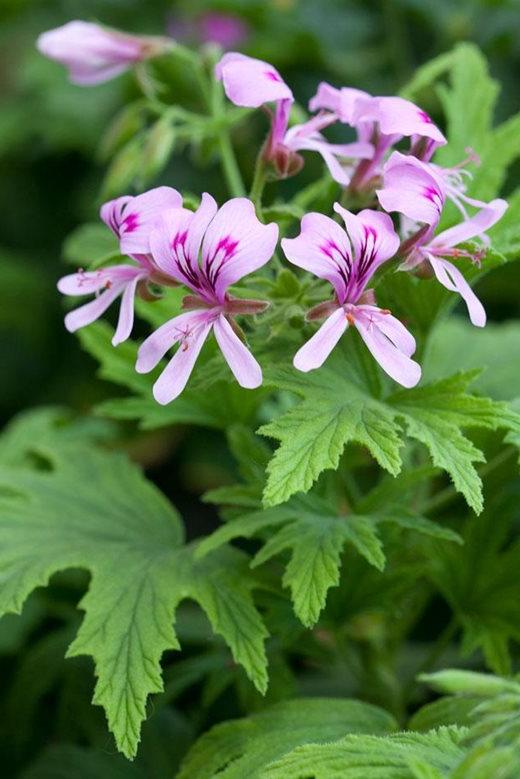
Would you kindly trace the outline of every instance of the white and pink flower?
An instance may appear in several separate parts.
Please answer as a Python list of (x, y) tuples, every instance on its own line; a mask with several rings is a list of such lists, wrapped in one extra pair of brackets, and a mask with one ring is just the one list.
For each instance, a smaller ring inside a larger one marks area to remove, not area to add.
[(139, 286), (144, 286), (151, 281), (163, 283), (168, 281), (156, 266), (150, 254), (150, 235), (164, 211), (182, 207), (182, 197), (176, 190), (169, 187), (159, 187), (136, 197), (128, 196), (118, 198), (103, 205), (101, 209), (101, 218), (119, 239), (121, 253), (129, 256), (133, 262), (110, 266), (93, 271), (80, 270), (59, 280), (57, 289), (64, 294), (74, 296), (95, 295), (95, 299), (66, 314), (65, 325), (69, 332), (73, 332), (97, 320), (120, 295), (121, 301), (119, 319), (112, 343), (117, 346), (131, 335), (134, 317), (134, 299)]
[(70, 82), (78, 85), (89, 86), (106, 82), (126, 71), (136, 63), (164, 52), (173, 43), (165, 38), (149, 36), (137, 36), (103, 27), (97, 24), (81, 21), (72, 21), (60, 27), (43, 33), (38, 37), (37, 46), (39, 51), (47, 57), (60, 63), (68, 69)]
[(212, 330), (222, 352), (238, 383), (245, 388), (257, 388), (263, 380), (260, 366), (243, 342), (233, 316), (258, 313), (269, 305), (263, 301), (235, 299), (229, 295), (228, 288), (245, 276), (266, 264), (272, 256), (278, 239), (278, 226), (273, 223), (264, 226), (256, 217), (253, 202), (243, 197), (227, 201), (219, 210), (214, 199), (205, 192), (200, 206), (195, 213), (183, 208), (170, 210), (162, 216), (161, 226), (152, 232), (150, 244), (153, 261), (162, 272), (188, 287), (194, 293), (185, 298), (184, 305), (187, 311), (167, 322), (145, 340), (139, 350), (136, 370), (140, 373), (150, 372), (175, 344), (179, 347), (153, 387), (154, 398), (161, 404), (169, 403), (181, 393), (187, 382), (204, 343)]
[(294, 99), (292, 91), (274, 67), (268, 63), (236, 52), (229, 52), (222, 57), (215, 70), (216, 77), (223, 82), (225, 93), (232, 102), (239, 106), (255, 108), (274, 104), (274, 113), (269, 109), (271, 117), (271, 128), (264, 152), (265, 159), (273, 162), (280, 176), (292, 175), (300, 169), (303, 163), (298, 152), (306, 150), (315, 151), (321, 155), (333, 178), (343, 185), (347, 185), (350, 180), (347, 167), (340, 160), (369, 158), (373, 152), (372, 146), (364, 141), (346, 144), (332, 144), (319, 132), (336, 121), (337, 117), (332, 113), (323, 112), (304, 123), (288, 128), (290, 114)]
[(372, 289), (367, 289), (367, 284), (381, 265), (395, 255), (399, 246), (399, 239), (387, 214), (365, 209), (356, 216), (336, 203), (334, 207), (344, 220), (346, 230), (331, 218), (317, 213), (309, 213), (302, 219), (300, 235), (293, 239), (282, 239), (282, 248), (290, 262), (331, 283), (335, 291), (334, 299), (320, 304), (306, 314), (309, 321), (326, 317), (325, 321), (314, 335), (295, 355), (294, 364), (297, 369), (306, 372), (320, 367), (329, 355), (349, 326), (355, 326), (373, 356), (389, 376), (405, 387), (415, 386), (421, 377), (421, 367), (411, 359), (416, 347), (414, 338), (399, 320), (387, 310), (377, 307)]
[(422, 264), (429, 265), (439, 282), (450, 291), (457, 292), (465, 301), (471, 322), (482, 328), (486, 322), (486, 314), (483, 306), (458, 268), (446, 258), (480, 260), (481, 252), (473, 253), (458, 246), (474, 238), (484, 246), (489, 242), (485, 232), (501, 218), (507, 208), (507, 202), (502, 199), (496, 199), (487, 204), (466, 197), (466, 203), (480, 208), (477, 212), (456, 226), (435, 234), (448, 193), (448, 185), (442, 170), (437, 166), (422, 162), (413, 157), (394, 152), (385, 166), (383, 187), (377, 193), (379, 201), (386, 211), (400, 213), (419, 228), (400, 247), (405, 259), (401, 270), (410, 270)]

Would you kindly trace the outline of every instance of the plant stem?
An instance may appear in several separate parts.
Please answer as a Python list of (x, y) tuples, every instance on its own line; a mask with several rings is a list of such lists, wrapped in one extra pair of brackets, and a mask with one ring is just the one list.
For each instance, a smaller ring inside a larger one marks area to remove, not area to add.
[(230, 193), (235, 197), (243, 197), (246, 193), (227, 128), (223, 127), (218, 129), (218, 139), (222, 168)]
[(220, 161), (229, 192), (234, 197), (244, 197), (246, 193), (229, 135), (229, 128), (222, 124), (225, 115), (222, 86), (213, 76), (209, 80), (203, 63), (198, 61), (195, 71), (198, 84), (211, 116), (217, 123), (217, 138), (220, 155)]
[(254, 175), (249, 197), (254, 203), (257, 209), (259, 216), (261, 216), (262, 208), (262, 196), (266, 180), (266, 168), (263, 156), (263, 146), (258, 155), (255, 167)]

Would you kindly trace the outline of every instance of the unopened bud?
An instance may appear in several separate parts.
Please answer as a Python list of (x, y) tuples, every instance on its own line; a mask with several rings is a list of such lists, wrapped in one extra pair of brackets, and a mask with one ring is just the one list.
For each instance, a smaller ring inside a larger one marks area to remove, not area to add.
[(271, 159), (278, 178), (287, 178), (296, 175), (303, 168), (304, 162), (303, 157), (298, 153), (293, 151), (280, 143), (275, 149)]

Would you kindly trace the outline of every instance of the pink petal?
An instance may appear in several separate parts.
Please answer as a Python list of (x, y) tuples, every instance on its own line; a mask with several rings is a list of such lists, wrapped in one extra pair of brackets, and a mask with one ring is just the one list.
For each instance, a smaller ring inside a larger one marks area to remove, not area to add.
[(397, 349), (409, 357), (413, 355), (416, 349), (416, 342), (414, 337), (400, 321), (395, 317), (388, 313), (384, 314), (378, 307), (365, 305), (356, 306), (356, 311), (364, 311), (370, 316), (377, 316), (377, 326), (382, 333), (395, 345)]
[(344, 87), (340, 89), (335, 88), (325, 82), (320, 82), (317, 93), (309, 102), (309, 110), (314, 111), (321, 109), (325, 109), (330, 110), (337, 114), (342, 122), (352, 125), (354, 125), (355, 110), (362, 100), (371, 99), (370, 95), (364, 91), (353, 88)]
[(151, 231), (159, 226), (161, 214), (169, 210), (182, 207), (182, 196), (174, 188), (163, 186), (151, 190), (135, 197), (121, 197), (107, 203), (102, 206), (100, 214), (102, 219), (120, 239), (120, 249), (122, 253), (131, 255), (148, 254), (150, 250), (149, 241)]
[(195, 213), (183, 208), (173, 209), (161, 215), (161, 226), (150, 234), (150, 247), (153, 258), (158, 267), (165, 273), (173, 277), (196, 292), (204, 292), (201, 288), (203, 282), (199, 266), (199, 255), (200, 247), (204, 233), (217, 211), (216, 201), (208, 194), (204, 193), (199, 207)]
[(375, 97), (371, 101), (358, 102), (355, 121), (365, 121), (370, 120), (378, 123), (381, 131), (384, 135), (391, 135), (408, 136), (417, 135), (430, 138), (440, 146), (447, 142), (445, 137), (427, 114), (411, 102), (400, 97), (385, 97)]
[(218, 344), (226, 360), (238, 383), (244, 388), (253, 389), (261, 385), (262, 381), (262, 373), (261, 368), (256, 360), (233, 330), (226, 318), (221, 314), (214, 324), (214, 333)]
[(136, 276), (133, 280), (128, 283), (125, 288), (121, 300), (120, 309), (117, 327), (112, 340), (112, 345), (116, 346), (120, 343), (128, 339), (132, 330), (134, 318), (134, 304), (136, 288), (142, 277)]
[(58, 28), (46, 32), (39, 36), (37, 46), (40, 52), (51, 59), (58, 61), (69, 69), (70, 80), (81, 85), (90, 85), (104, 82), (124, 71), (133, 63), (144, 57), (143, 39), (104, 28), (98, 25), (81, 21), (72, 21)]
[(158, 403), (164, 405), (172, 401), (183, 391), (190, 376), (197, 358), (212, 327), (211, 322), (205, 322), (194, 331), (191, 340), (186, 344), (181, 344), (177, 351), (153, 386), (153, 394)]
[(75, 296), (91, 294), (102, 290), (120, 282), (128, 282), (137, 276), (142, 277), (145, 275), (140, 267), (133, 265), (114, 265), (95, 271), (82, 271), (62, 277), (58, 282), (57, 287), (60, 292), (67, 295)]
[(246, 198), (235, 198), (226, 202), (219, 210), (207, 229), (202, 246), (202, 271), (210, 288), (213, 289), (218, 300), (223, 301), (226, 289), (244, 276), (253, 272), (267, 263), (272, 256), (278, 239), (278, 226), (273, 223), (265, 225), (258, 220), (253, 203)]
[(348, 324), (345, 312), (342, 308), (338, 308), (333, 314), (328, 317), (318, 330), (299, 350), (293, 360), (294, 367), (303, 372), (307, 372), (320, 367), (325, 361), (347, 328)]
[(452, 247), (476, 237), (481, 237), (483, 233), (501, 219), (508, 207), (508, 203), (502, 199), (496, 199), (487, 204), (478, 212), (472, 217), (453, 227), (446, 230), (435, 236), (431, 243), (431, 247)]
[(322, 157), (333, 179), (343, 186), (348, 186), (351, 177), (344, 166), (339, 162), (338, 157), (351, 159), (370, 158), (373, 152), (373, 147), (367, 143), (335, 144), (330, 143), (318, 133), (305, 137), (304, 132), (305, 126), (301, 125), (290, 129), (285, 138), (285, 143), (292, 151), (308, 150), (318, 152)]
[(340, 302), (344, 302), (347, 291), (348, 268), (352, 265), (352, 252), (350, 243), (346, 233), (333, 219), (318, 213), (308, 213), (302, 218), (300, 235), (292, 239), (283, 238), (281, 243), (283, 251), (290, 262), (331, 283), (334, 287)]
[(122, 283), (115, 284), (109, 289), (102, 293), (91, 301), (68, 313), (65, 317), (65, 327), (70, 332), (74, 332), (79, 329), (90, 324), (99, 318), (108, 308), (115, 299), (120, 295), (126, 285)]
[(343, 207), (338, 203), (334, 203), (334, 210), (343, 218), (354, 253), (355, 260), (358, 265), (365, 264), (370, 273), (362, 275), (366, 282), (381, 264), (394, 256), (399, 248), (400, 240), (395, 231), (391, 218), (386, 214), (368, 209), (364, 209), (355, 215)]
[(139, 373), (148, 373), (156, 366), (172, 346), (183, 339), (189, 341), (193, 333), (198, 331), (201, 327), (211, 323), (216, 318), (215, 314), (209, 311), (197, 311), (184, 313), (166, 322), (150, 335), (145, 340), (139, 348), (135, 370)]
[(377, 196), (382, 207), (389, 212), (398, 211), (414, 221), (433, 225), (437, 224), (446, 198), (445, 188), (441, 178), (437, 174), (434, 168), (410, 155), (406, 156), (398, 152), (394, 152), (384, 167), (384, 183), (383, 188), (377, 191)]
[(186, 247), (187, 254), (194, 265), (198, 266), (198, 261), (200, 249), (205, 232), (216, 216), (218, 208), (216, 202), (212, 196), (206, 192), (202, 194), (201, 202), (198, 208), (194, 213), (189, 225)]
[(428, 257), (437, 279), (444, 287), (453, 292), (458, 292), (463, 299), (465, 301), (472, 324), (479, 327), (484, 327), (486, 323), (486, 314), (485, 309), (460, 271), (451, 263), (443, 259), (436, 258), (429, 253)]
[(385, 320), (389, 315), (373, 312), (368, 315), (359, 310), (360, 315), (356, 314), (354, 318), (355, 325), (368, 348), (378, 363), (389, 376), (404, 387), (411, 388), (419, 382), (421, 375), (421, 366), (399, 349), (397, 342), (401, 340), (403, 334), (399, 334), (395, 340)]
[(288, 99), (293, 101), (293, 93), (285, 83), (276, 69), (269, 63), (234, 52), (226, 53), (217, 65), (215, 71), (217, 78), (223, 81), (225, 93), (230, 100), (237, 105), (247, 107), (259, 107), (265, 103)]

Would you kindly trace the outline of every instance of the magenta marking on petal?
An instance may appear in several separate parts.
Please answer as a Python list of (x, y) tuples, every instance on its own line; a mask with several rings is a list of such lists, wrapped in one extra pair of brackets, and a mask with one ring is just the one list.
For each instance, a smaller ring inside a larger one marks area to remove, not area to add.
[(121, 225), (124, 229), (124, 232), (130, 233), (136, 230), (139, 226), (139, 221), (137, 213), (129, 213), (122, 221)]
[(266, 71), (265, 70), (264, 75), (271, 80), (279, 83), (283, 83), (282, 79), (281, 78), (276, 72), (272, 71)]
[(425, 123), (429, 124), (433, 124), (433, 121), (429, 115), (424, 111), (419, 109), (418, 114), (421, 120)]

